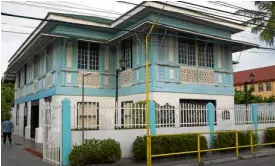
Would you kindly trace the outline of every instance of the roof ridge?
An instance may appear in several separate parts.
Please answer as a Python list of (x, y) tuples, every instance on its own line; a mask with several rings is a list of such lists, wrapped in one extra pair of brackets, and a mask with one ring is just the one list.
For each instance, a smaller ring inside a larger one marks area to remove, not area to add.
[(266, 68), (275, 67), (275, 65), (273, 65), (269, 66), (259, 67), (256, 68), (244, 70), (235, 72), (233, 73), (237, 73), (244, 72), (254, 70)]

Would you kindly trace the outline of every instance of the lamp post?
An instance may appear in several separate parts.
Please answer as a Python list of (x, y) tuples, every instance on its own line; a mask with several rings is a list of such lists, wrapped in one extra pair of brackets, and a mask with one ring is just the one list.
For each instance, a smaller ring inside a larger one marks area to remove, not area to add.
[(247, 108), (248, 104), (247, 95), (247, 85), (249, 84), (253, 84), (255, 77), (255, 76), (252, 72), (249, 76), (250, 82), (245, 81), (244, 84), (245, 87), (244, 88), (245, 94), (244, 95), (246, 110), (246, 122), (248, 122), (248, 113)]
[(125, 60), (119, 60), (120, 68), (122, 69), (116, 69), (116, 84), (115, 99), (115, 129), (117, 128), (117, 124), (118, 110), (118, 85), (119, 73), (123, 71), (124, 69), (125, 71)]

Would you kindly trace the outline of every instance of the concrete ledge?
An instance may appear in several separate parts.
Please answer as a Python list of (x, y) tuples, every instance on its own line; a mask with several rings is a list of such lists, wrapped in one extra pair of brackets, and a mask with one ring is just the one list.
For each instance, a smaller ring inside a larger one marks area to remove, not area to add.
[(189, 163), (191, 164), (184, 164), (172, 165), (173, 166), (199, 166), (204, 164), (193, 163)]
[(238, 157), (230, 157), (228, 158), (220, 159), (209, 161), (203, 161), (203, 165), (207, 166), (210, 165), (222, 163), (232, 162), (233, 161), (237, 161), (238, 159)]
[(255, 159), (256, 158), (265, 157), (268, 155), (265, 153), (259, 153), (257, 154), (258, 153), (254, 154)]
[(266, 156), (275, 156), (275, 152), (269, 152), (264, 154), (266, 154)]
[(244, 156), (239, 156), (240, 161), (241, 160), (251, 159), (255, 156), (251, 155), (242, 155)]

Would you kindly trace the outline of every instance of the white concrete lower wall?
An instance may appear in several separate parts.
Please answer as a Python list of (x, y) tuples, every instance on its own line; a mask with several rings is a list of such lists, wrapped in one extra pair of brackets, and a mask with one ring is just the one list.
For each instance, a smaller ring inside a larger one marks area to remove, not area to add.
[[(84, 136), (85, 134), (85, 139), (90, 139), (94, 138), (99, 139), (105, 139), (110, 138), (114, 139), (119, 142), (122, 150), (122, 158), (128, 158), (133, 156), (131, 151), (132, 149), (132, 145), (137, 136), (142, 136), (146, 135), (146, 130), (144, 129), (126, 129), (124, 130), (95, 130), (85, 131)], [(157, 134), (174, 134), (199, 131), (201, 132), (205, 132), (209, 131), (209, 129), (206, 125), (205, 127), (194, 127), (174, 128), (157, 128)], [(80, 145), (82, 142), (82, 131), (72, 131), (72, 145)], [(206, 139), (209, 140), (209, 136), (205, 135)]]
[[(128, 158), (133, 156), (132, 151), (132, 145), (137, 136), (143, 136), (147, 133), (145, 129), (123, 129), (121, 130), (95, 130), (85, 131), (84, 134), (85, 139), (90, 139), (94, 138), (99, 139), (104, 139), (111, 138), (121, 143), (120, 144), (122, 152), (122, 158)], [(209, 132), (209, 128), (208, 126), (205, 126), (201, 127), (192, 127), (170, 128), (172, 127), (164, 128), (157, 128), (157, 134), (175, 134), (182, 133)], [(228, 125), (228, 126), (224, 128), (224, 126), (215, 126), (214, 130), (216, 131), (225, 130), (234, 130), (232, 129), (241, 130), (249, 130), (253, 129), (253, 125), (249, 124), (247, 125)], [(80, 145), (82, 142), (82, 131), (72, 131), (72, 145)], [(265, 129), (269, 127), (275, 127), (275, 126), (274, 122), (273, 124), (259, 124), (258, 128), (261, 129)], [(259, 143), (263, 143), (264, 139), (264, 131), (260, 131), (258, 132), (259, 138)], [(208, 147), (210, 143), (210, 135), (208, 134), (202, 134), (204, 135), (208, 143)]]

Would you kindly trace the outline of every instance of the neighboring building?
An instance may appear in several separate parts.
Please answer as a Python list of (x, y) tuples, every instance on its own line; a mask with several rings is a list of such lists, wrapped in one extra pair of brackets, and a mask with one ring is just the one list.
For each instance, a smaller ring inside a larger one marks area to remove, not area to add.
[[(85, 102), (103, 106), (115, 104), (115, 71), (120, 68), (119, 60), (126, 60), (126, 69), (119, 75), (119, 104), (127, 102), (135, 102), (145, 99), (145, 36), (163, 6), (163, 2), (144, 2), (115, 20), (79, 15), (55, 13), (49, 13), (45, 18), (56, 22), (42, 22), (20, 47), (9, 61), (9, 65), (6, 73), (10, 76), (16, 72), (16, 89), (16, 128), (15, 132), (28, 138), (33, 138), (37, 142), (42, 142), (43, 123), (45, 118), (42, 111), (44, 102), (60, 103), (66, 97), (72, 101), (72, 105), (76, 105), (81, 102), (82, 74), (93, 73), (85, 78)], [(162, 105), (167, 103), (174, 106), (185, 103), (205, 104), (212, 101), (217, 107), (234, 106), (234, 96), (232, 58), (232, 53), (256, 47), (259, 45), (230, 39), (231, 35), (245, 30), (244, 24), (233, 22), (205, 14), (200, 14), (193, 10), (167, 4), (161, 13), (159, 21), (150, 38), (149, 57), (149, 75), (150, 99)]]
[(252, 72), (255, 75), (254, 84), (248, 86), (248, 89), (250, 86), (254, 86), (254, 93), (255, 95), (259, 95), (265, 97), (275, 96), (275, 65), (273, 66), (271, 66), (259, 68), (248, 70), (236, 72), (234, 72), (234, 86), (236, 90), (240, 91), (244, 91), (244, 82), (247, 81), (249, 82), (249, 76)]

